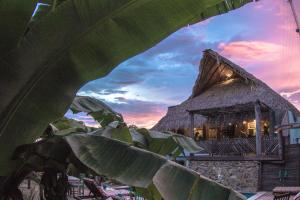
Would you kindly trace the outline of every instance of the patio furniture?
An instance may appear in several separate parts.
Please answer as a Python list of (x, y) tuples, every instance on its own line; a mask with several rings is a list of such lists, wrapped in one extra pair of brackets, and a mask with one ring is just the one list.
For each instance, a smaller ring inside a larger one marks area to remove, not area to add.
[(287, 187), (284, 186), (280, 187), (276, 187), (273, 189), (273, 193), (279, 194), (282, 193), (280, 194), (284, 193), (288, 193), (292, 195), (295, 195), (300, 192), (300, 187)]
[(300, 192), (298, 193), (294, 196), (293, 200), (300, 200)]
[(274, 196), (274, 200), (289, 200), (290, 196), (290, 193), (278, 193), (276, 194), (275, 192)]
[(124, 189), (129, 190), (132, 188), (129, 186), (112, 186), (113, 189), (118, 190)]
[(73, 196), (84, 195), (84, 185), (81, 179), (78, 178), (73, 176), (68, 176), (68, 180), (69, 186), (68, 193), (69, 195), (75, 197)]
[(118, 200), (129, 199), (132, 195), (132, 193), (127, 190), (121, 190), (123, 189), (117, 190), (110, 188), (110, 190), (103, 190), (105, 189), (101, 186), (97, 186), (96, 182), (92, 179), (84, 178), (83, 181), (86, 186), (90, 191), (90, 194), (86, 196), (82, 195), (76, 197), (74, 198), (79, 200), (84, 199), (94, 198), (109, 199)]

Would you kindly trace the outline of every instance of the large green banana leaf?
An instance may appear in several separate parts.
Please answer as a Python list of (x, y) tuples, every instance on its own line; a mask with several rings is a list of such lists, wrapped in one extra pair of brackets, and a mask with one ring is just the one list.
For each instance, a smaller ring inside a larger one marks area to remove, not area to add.
[(144, 129), (130, 129), (131, 134), (134, 142), (138, 144), (146, 146), (146, 149), (152, 152), (154, 152), (162, 155), (166, 155), (176, 150), (177, 147), (180, 147), (180, 149), (184, 149), (191, 153), (196, 153), (204, 149), (202, 148), (196, 144), (196, 143), (192, 138), (177, 134), (170, 132), (162, 132)]
[(13, 48), (15, 48), (22, 38), (26, 31), (28, 23), (30, 20), (33, 12), (36, 6), (37, 2), (36, 0), (0, 0), (0, 25), (1, 29), (0, 34), (0, 57), (4, 55), (9, 53)]
[(51, 11), (52, 8), (51, 5), (45, 4), (38, 4), (36, 8), (35, 12), (32, 17), (30, 21), (29, 22), (28, 26), (28, 30), (36, 24)]
[[(51, 137), (30, 145), (21, 146), (15, 156), (22, 159), (24, 164), (31, 166), (34, 170), (38, 170), (46, 166), (55, 168), (64, 166), (68, 163), (77, 166), (79, 162), (95, 173), (109, 177), (121, 183), (141, 188), (150, 188), (154, 195), (158, 191), (160, 195), (151, 196), (154, 200), (161, 200), (156, 197), (161, 195), (165, 200), (231, 200), (237, 200), (246, 199), (242, 195), (228, 188), (213, 181), (203, 177), (197, 173), (184, 167), (166, 159), (160, 155), (135, 147), (123, 142), (98, 135), (82, 133), (77, 133), (62, 137)], [(65, 147), (69, 145), (70, 151)], [(72, 159), (75, 155), (76, 162)]]
[(142, 148), (146, 148), (150, 145), (149, 144), (146, 137), (141, 133), (136, 130), (136, 128), (130, 128), (129, 131), (132, 138), (133, 144), (136, 144), (134, 145)]
[(114, 121), (104, 128), (93, 129), (93, 128), (85, 126), (83, 123), (72, 119), (60, 118), (49, 125), (50, 130), (46, 129), (43, 135), (43, 137), (51, 135), (62, 136), (66, 136), (72, 134), (72, 133), (83, 132), (96, 135), (118, 140), (150, 151), (164, 156), (169, 155), (176, 156), (181, 153), (183, 149), (187, 150), (191, 153), (195, 153), (204, 150), (198, 146), (192, 138), (186, 137), (182, 135), (175, 134), (171, 132), (166, 133), (155, 131), (149, 131), (146, 129), (140, 129), (128, 128), (126, 124), (118, 121)]
[[(46, 127), (48, 123), (62, 116), (66, 111), (80, 86), (90, 80), (104, 76), (121, 62), (151, 47), (173, 32), (186, 25), (194, 23), (215, 15), (221, 14), (250, 2), (250, 0), (232, 0), (228, 1), (220, 0), (120, 0), (66, 0), (59, 4), (54, 10), (43, 17), (28, 30), (24, 36), (22, 35), (28, 16), (21, 19), (16, 32), (22, 37), (15, 41), (15, 37), (9, 37), (14, 27), (14, 19), (20, 14), (15, 11), (8, 15), (4, 15), (0, 20), (3, 27), (12, 26), (13, 28), (1, 29), (1, 44), (9, 42), (0, 51), (0, 94), (1, 98), (0, 109), (0, 176), (7, 176), (13, 169), (11, 159), (12, 153), (17, 146), (26, 143), (31, 143)], [(3, 0), (0, 1), (2, 17), (8, 7), (7, 2), (14, 2), (19, 9), (30, 0)], [(16, 49), (10, 52), (10, 47), (15, 45), (16, 41), (21, 41)], [(7, 21), (11, 25), (6, 25)]]
[(47, 4), (53, 6), (55, 9), (60, 4), (65, 1), (67, 0), (37, 0), (40, 2), (38, 3)]
[[(51, 130), (48, 130), (45, 131), (43, 136), (50, 135), (56, 135), (64, 136), (72, 133), (81, 132), (90, 132), (94, 130), (94, 128), (85, 126), (83, 122), (74, 120), (75, 119), (70, 119), (63, 117), (49, 124), (48, 128), (52, 129)], [(50, 133), (49, 135), (49, 131), (50, 131)]]
[(123, 121), (123, 119), (122, 115), (118, 113), (111, 109), (111, 108), (101, 101), (91, 97), (83, 96), (76, 96), (71, 105), (70, 108), (74, 114), (75, 113), (84, 112), (90, 115), (104, 127), (114, 121)]
[[(176, 153), (180, 154), (183, 148), (192, 153), (196, 153), (204, 149), (198, 146), (192, 138), (187, 137), (170, 132), (166, 132), (166, 133), (144, 129), (139, 129), (131, 128), (129, 129), (123, 121), (122, 115), (114, 111), (108, 106), (100, 100), (91, 97), (83, 96), (76, 96), (71, 105), (70, 108), (74, 113), (84, 112), (93, 116), (97, 121), (102, 122), (101, 125), (106, 128), (97, 131), (97, 134), (122, 141), (132, 144), (133, 143), (137, 146), (144, 148), (148, 150), (162, 155), (166, 155), (171, 154), (176, 156)], [(70, 120), (69, 125), (67, 130), (62, 130), (62, 128), (55, 126), (62, 131), (58, 132), (63, 134), (70, 133), (70, 129), (73, 132), (78, 126), (75, 125), (70, 127), (72, 120)], [(59, 124), (65, 124), (68, 122), (67, 118), (58, 120)]]
[(133, 140), (129, 130), (125, 123), (120, 123), (117, 121), (111, 123), (102, 130), (100, 135), (109, 138), (115, 139), (121, 141), (126, 142), (130, 144), (134, 143), (133, 142)]
[(86, 166), (87, 166), (97, 173), (114, 179), (125, 184), (138, 187), (146, 188), (153, 183), (164, 199), (169, 200), (178, 200), (187, 199), (198, 200), (203, 199), (207, 200), (238, 199), (244, 199), (243, 196), (211, 180), (205, 178), (193, 171), (181, 166), (158, 155), (129, 145), (125, 143), (115, 140), (100, 136), (81, 134), (73, 134), (65, 137), (66, 142), (67, 141), (76, 157)]

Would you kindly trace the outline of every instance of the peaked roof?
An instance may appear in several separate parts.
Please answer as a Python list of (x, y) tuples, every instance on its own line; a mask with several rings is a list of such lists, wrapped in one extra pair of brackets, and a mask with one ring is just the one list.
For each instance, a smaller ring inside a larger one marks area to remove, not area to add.
[(251, 74), (239, 66), (235, 64), (226, 58), (220, 55), (216, 52), (210, 49), (204, 51), (203, 57), (200, 64), (200, 70), (201, 70), (193, 88), (192, 94), (190, 98), (196, 97), (202, 93), (207, 89), (216, 84), (233, 78), (237, 78), (244, 79), (246, 83), (258, 83), (266, 85)]
[[(292, 111), (295, 115), (299, 115), (299, 111), (289, 102), (263, 82), (239, 66), (230, 61), (213, 50), (208, 49), (204, 51), (203, 57), (200, 63), (200, 72), (193, 88), (192, 94), (187, 100), (176, 106), (169, 107), (167, 114), (152, 128), (160, 131), (181, 128), (188, 128), (190, 123), (187, 110), (199, 110), (208, 109), (228, 108), (239, 105), (242, 106), (250, 104), (257, 101), (257, 100), (267, 106), (275, 112), (276, 123), (279, 124), (286, 110)], [(195, 121), (195, 125), (200, 126), (205, 121), (203, 117), (197, 115)]]

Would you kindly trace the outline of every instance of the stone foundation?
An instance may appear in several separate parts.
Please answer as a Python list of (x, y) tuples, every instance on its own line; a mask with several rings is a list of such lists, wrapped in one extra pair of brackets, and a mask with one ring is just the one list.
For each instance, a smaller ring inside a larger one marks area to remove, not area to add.
[(243, 192), (256, 192), (258, 187), (258, 183), (259, 163), (255, 161), (190, 161), (187, 163), (188, 167), (207, 177), (220, 183), (226, 186), (228, 186), (238, 191)]

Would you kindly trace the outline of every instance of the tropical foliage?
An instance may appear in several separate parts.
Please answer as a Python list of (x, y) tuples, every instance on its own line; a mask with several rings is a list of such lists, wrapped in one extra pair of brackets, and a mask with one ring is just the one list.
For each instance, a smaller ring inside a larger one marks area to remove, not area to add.
[[(169, 132), (165, 133), (143, 129), (129, 129), (125, 123), (116, 121), (112, 122), (106, 127), (99, 128), (93, 131), (81, 123), (63, 118), (52, 123), (43, 135), (41, 140), (30, 145), (20, 146), (15, 153), (14, 158), (22, 160), (22, 168), (19, 169), (19, 173), (23, 171), (27, 172), (31, 170), (38, 171), (47, 171), (41, 180), (46, 179), (50, 172), (58, 171), (65, 175), (67, 169), (71, 166), (81, 172), (87, 172), (105, 176), (122, 183), (136, 187), (149, 199), (179, 199), (243, 199), (243, 196), (225, 187), (205, 178), (200, 175), (163, 157), (176, 152), (180, 149), (185, 149), (193, 152), (197, 152), (201, 150), (191, 138)], [(45, 193), (48, 198), (57, 198), (64, 199), (64, 195), (65, 190), (60, 183), (64, 179), (60, 179), (56, 184), (60, 186), (55, 190), (48, 189)], [(80, 97), (82, 101), (85, 98), (92, 100), (88, 97)], [(98, 105), (107, 106), (102, 103)], [(82, 106), (87, 107), (83, 102)], [(88, 105), (91, 101), (86, 101)], [(78, 103), (75, 97), (75, 103)]]
[(188, 25), (242, 6), (252, 0), (163, 0), (139, 1), (131, 0), (21, 0), (0, 0), (0, 24), (1, 28), (0, 39), (0, 94), (1, 98), (0, 107), (0, 195), (8, 191), (6, 185), (17, 184), (19, 180), (11, 181), (20, 165), (18, 161), (11, 159), (14, 151), (20, 145), (32, 143), (44, 130), (50, 122), (60, 118), (70, 105), (79, 87), (90, 80), (104, 76), (121, 62), (151, 47), (181, 27)]
[(75, 113), (84, 112), (91, 116), (97, 121), (101, 124), (102, 127), (106, 126), (110, 123), (114, 121), (118, 121), (123, 122), (123, 118), (122, 115), (116, 112), (109, 107), (105, 104), (97, 99), (84, 96), (76, 96), (71, 105), (70, 108), (74, 114)]
[(35, 15), (32, 14), (38, 2), (33, 0), (2, 0), (0, 3), (1, 25), (0, 72), (1, 83), (0, 88), (1, 99), (0, 110), (0, 176), (8, 176), (16, 163), (11, 161), (11, 155), (15, 148), (20, 145), (33, 142), (36, 137), (44, 130), (48, 123), (62, 116), (71, 103), (78, 88), (89, 80), (104, 76), (114, 68), (119, 63), (151, 47), (173, 32), (182, 27), (205, 19), (211, 16), (223, 13), (247, 3), (251, 0), (233, 0), (229, 1), (219, 0), (154, 0), (148, 1), (120, 0), (116, 1), (108, 0), (52, 0), (41, 0), (40, 2), (48, 4), (39, 6)]

